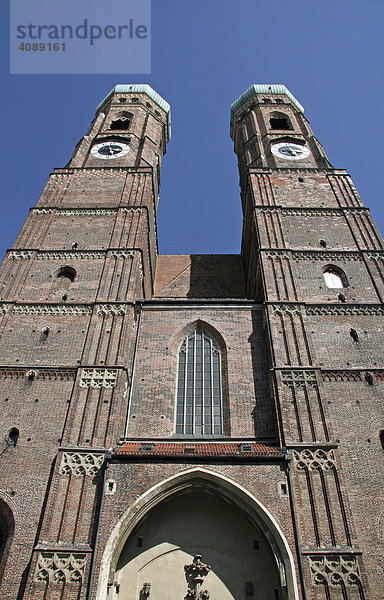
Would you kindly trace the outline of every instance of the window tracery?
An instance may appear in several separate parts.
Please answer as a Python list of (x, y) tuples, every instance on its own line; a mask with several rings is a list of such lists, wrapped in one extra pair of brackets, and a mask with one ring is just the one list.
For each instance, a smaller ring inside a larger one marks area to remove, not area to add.
[(183, 341), (179, 350), (176, 408), (176, 434), (189, 435), (222, 435), (222, 389), (221, 352), (217, 343), (211, 336), (201, 330), (193, 330)]

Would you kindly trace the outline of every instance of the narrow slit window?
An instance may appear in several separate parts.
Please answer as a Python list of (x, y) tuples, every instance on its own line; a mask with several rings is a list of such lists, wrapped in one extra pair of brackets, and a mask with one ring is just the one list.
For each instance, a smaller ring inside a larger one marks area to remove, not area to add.
[(351, 337), (354, 343), (359, 341), (359, 337), (357, 331), (355, 329), (351, 328), (349, 332)]
[(17, 444), (19, 437), (19, 430), (16, 428), (12, 428), (9, 433), (8, 438), (9, 442), (8, 442), (10, 447), (11, 446), (15, 447)]
[(37, 374), (33, 371), (29, 371), (27, 374), (27, 383), (28, 387), (30, 387), (35, 379), (36, 375)]
[(379, 433), (379, 437), (382, 448), (384, 451), (384, 430), (381, 430)]
[(49, 327), (44, 327), (42, 331), (41, 341), (44, 343), (48, 338), (49, 333), (50, 331)]
[(182, 342), (179, 352), (176, 411), (176, 434), (201, 436), (206, 435), (217, 435), (222, 434), (222, 390), (221, 353), (216, 342), (212, 337), (201, 331), (195, 330)]
[(373, 377), (371, 373), (366, 373), (365, 376), (365, 380), (368, 385), (372, 386), (374, 384)]

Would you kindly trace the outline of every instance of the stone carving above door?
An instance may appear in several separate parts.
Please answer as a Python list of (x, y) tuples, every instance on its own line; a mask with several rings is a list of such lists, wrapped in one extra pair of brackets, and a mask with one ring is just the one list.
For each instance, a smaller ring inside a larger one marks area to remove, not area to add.
[(201, 590), (205, 578), (208, 574), (212, 567), (203, 563), (202, 560), (202, 555), (196, 554), (193, 559), (192, 563), (184, 566), (184, 568), (188, 584), (187, 594), (185, 595), (184, 600), (208, 600), (210, 597), (208, 590)]

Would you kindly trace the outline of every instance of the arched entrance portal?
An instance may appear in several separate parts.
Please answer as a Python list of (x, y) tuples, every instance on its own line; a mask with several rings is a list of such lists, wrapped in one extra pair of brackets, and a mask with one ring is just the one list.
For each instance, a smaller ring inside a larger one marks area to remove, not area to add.
[[(211, 599), (230, 600), (244, 598), (245, 594), (250, 598), (283, 598), (278, 569), (270, 546), (261, 530), (248, 519), (247, 515), (232, 503), (226, 502), (217, 492), (195, 487), (184, 491), (162, 502), (145, 517), (129, 536), (118, 561), (115, 579), (119, 587), (119, 600), (141, 600), (141, 596), (145, 595), (144, 584), (150, 584), (150, 596), (156, 600), (183, 599), (190, 589), (193, 593), (207, 591)], [(203, 568), (201, 585), (194, 585), (192, 563), (195, 555), (201, 555), (201, 561), (212, 567), (205, 577)], [(184, 569), (184, 565), (191, 565), (191, 569)]]
[(276, 524), (265, 510), (264, 519), (257, 514), (264, 510), (259, 503), (252, 507), (251, 497), (241, 488), (228, 480), (207, 471), (193, 470), (172, 478), (148, 492), (147, 501), (142, 497), (142, 504), (137, 511), (131, 509), (115, 529), (104, 554), (104, 582), (108, 576), (110, 584), (107, 596), (102, 596), (103, 572), (100, 581), (98, 598), (126, 600), (179, 600), (257, 600), (262, 598), (274, 600), (292, 600), (296, 597), (291, 555), (280, 532), (280, 540), (276, 540)]
[(1, 581), (7, 559), (12, 541), (14, 530), (14, 520), (12, 512), (8, 505), (4, 501), (0, 499), (0, 581)]

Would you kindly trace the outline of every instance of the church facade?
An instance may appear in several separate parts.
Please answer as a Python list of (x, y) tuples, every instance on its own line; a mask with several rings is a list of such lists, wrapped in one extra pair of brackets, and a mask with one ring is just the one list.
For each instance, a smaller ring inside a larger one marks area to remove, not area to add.
[(161, 164), (170, 136), (170, 105), (148, 85), (117, 85), (97, 108), (95, 118), (66, 167), (55, 169), (3, 262), (0, 273), (1, 363), (0, 593), (3, 600), (222, 600), (380, 600), (384, 595), (384, 494), (383, 333), (384, 261), (383, 240), (346, 171), (333, 168), (304, 115), (304, 109), (284, 85), (253, 85), (231, 105), (231, 134), (238, 159), (243, 216), (241, 255), (158, 255), (156, 220)]

